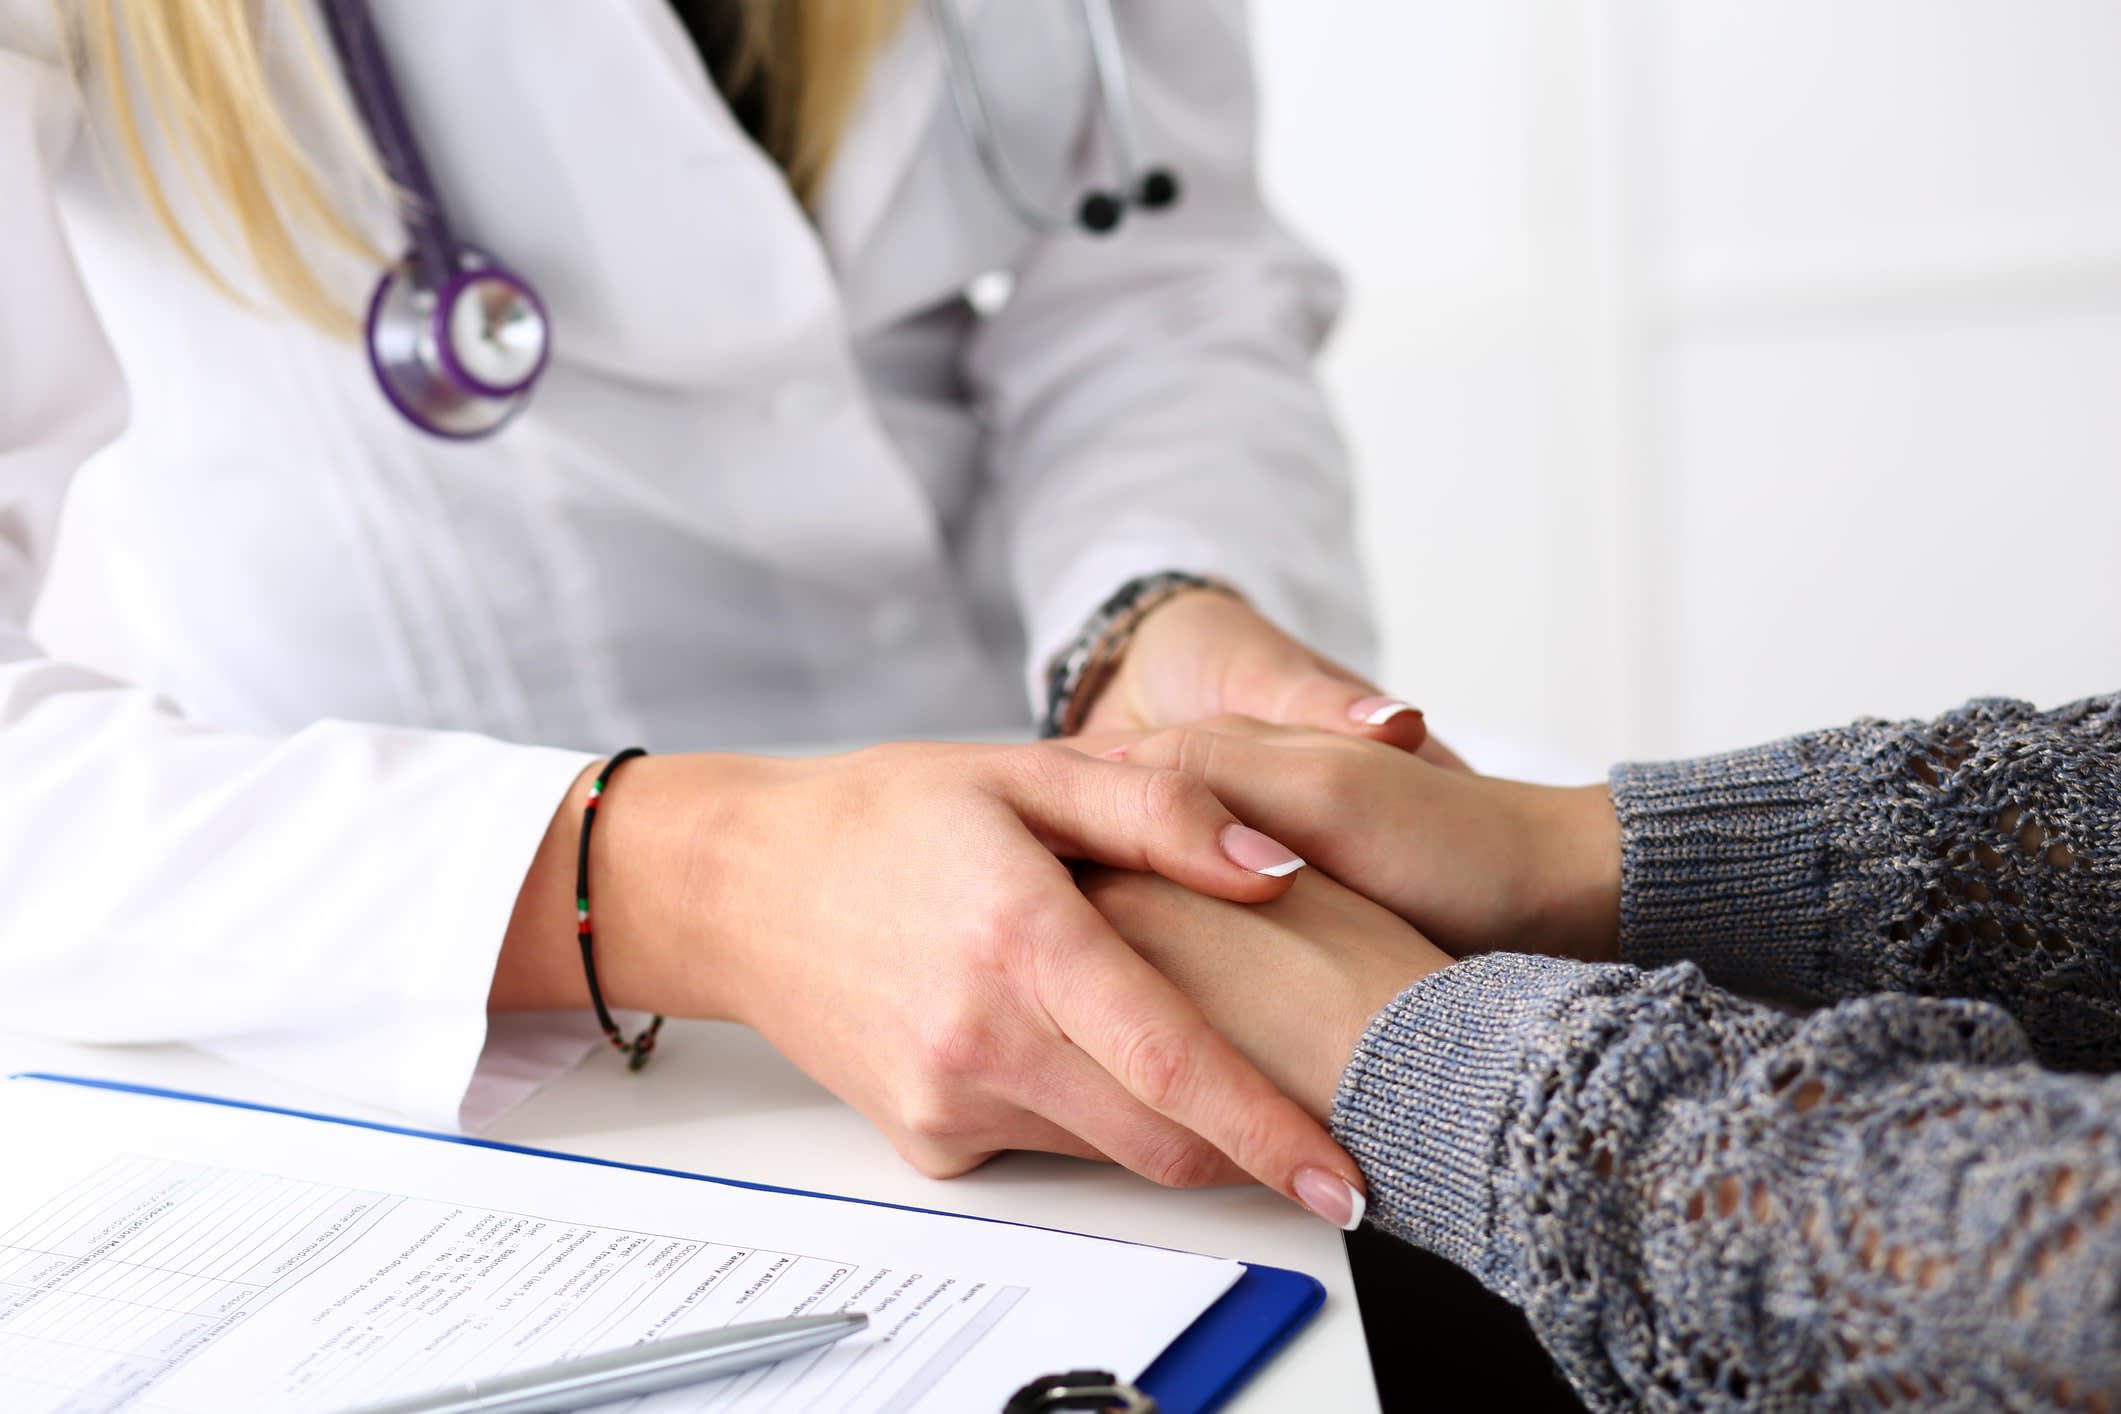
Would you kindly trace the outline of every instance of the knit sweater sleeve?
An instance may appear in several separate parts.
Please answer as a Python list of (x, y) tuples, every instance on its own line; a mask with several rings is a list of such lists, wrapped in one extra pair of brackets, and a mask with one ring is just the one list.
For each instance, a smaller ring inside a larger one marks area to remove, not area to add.
[(1615, 769), (1610, 783), (1624, 838), (1620, 955), (1647, 968), (1682, 958), (1696, 963), (1713, 982), (1744, 993), (1816, 1005), (1883, 991), (1987, 999), (2009, 1010), (2046, 1063), (2075, 1069), (2121, 1069), (2121, 695), (2041, 713), (2018, 701), (1980, 700), (1928, 723), (1867, 721), (1718, 757)]
[(1372, 1022), (1340, 1084), (1333, 1129), (1367, 1173), (1373, 1221), (1462, 1265), (1521, 1308), (1578, 1393), (1596, 1410), (1939, 1409), (2121, 1412), (2121, 1080), (2038, 1069), (2015, 1022), (1991, 1004), (1879, 994), (1798, 1018), (1713, 988), (1690, 963), (1654, 971), (1507, 954), (1465, 959), (1416, 983)]

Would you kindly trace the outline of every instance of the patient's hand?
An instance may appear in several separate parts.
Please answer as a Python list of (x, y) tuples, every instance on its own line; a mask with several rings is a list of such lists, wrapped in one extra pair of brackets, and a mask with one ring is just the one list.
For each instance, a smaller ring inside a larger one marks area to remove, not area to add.
[(1355, 738), (1224, 717), (1187, 728), (1082, 739), (1079, 749), (1122, 755), (1137, 765), (1181, 769), (1202, 779), (1239, 818), (1287, 843), (1324, 871), (1395, 911), (1454, 954), (1491, 950), (1536, 951), (1605, 961), (1616, 954), (1621, 836), (1605, 787), (1547, 788), (1438, 768), (1405, 752)]
[(1339, 1079), (1368, 1021), (1411, 982), (1448, 964), (1451, 959), (1392, 913), (1315, 871), (1306, 871), (1287, 894), (1267, 904), (1237, 905), (1201, 895), (1152, 875), (1098, 870), (1083, 879), (1085, 893), (1126, 940), (1175, 982), (1217, 1028), (1284, 1092), (1321, 1120), (1328, 1118)]

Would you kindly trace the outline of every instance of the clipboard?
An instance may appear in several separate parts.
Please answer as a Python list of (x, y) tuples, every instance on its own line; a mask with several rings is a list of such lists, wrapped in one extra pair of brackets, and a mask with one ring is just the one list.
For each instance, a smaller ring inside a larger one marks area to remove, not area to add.
[[(1099, 1372), (1025, 1372), (1028, 1382), (1054, 1381), (1049, 1397), (1029, 1397), (1023, 1409), (1154, 1409), (1159, 1414), (1213, 1414), (1302, 1329), (1323, 1305), (1325, 1292), (1317, 1278), (1287, 1269), (1247, 1264), (1242, 1278), (1152, 1362), (1133, 1387), (1112, 1384), (1112, 1397), (1104, 1402), (1081, 1402)], [(556, 1161), (578, 1163), (786, 1195), (922, 1213), (962, 1221), (1033, 1227), (1001, 1219), (721, 1177), (688, 1171), (560, 1152), (478, 1138), (164, 1088), (71, 1075), (31, 1071), (9, 1075), (8, 1080), (33, 1080), (269, 1114)], [(1029, 1385), (1018, 1398), (1033, 1394)]]

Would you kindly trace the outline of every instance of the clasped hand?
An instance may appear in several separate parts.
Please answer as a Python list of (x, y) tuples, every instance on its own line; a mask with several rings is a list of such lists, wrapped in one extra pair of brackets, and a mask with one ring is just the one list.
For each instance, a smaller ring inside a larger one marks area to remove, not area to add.
[[(616, 1005), (743, 1021), (869, 1118), (913, 1165), (935, 1177), (963, 1173), (1003, 1148), (1030, 1148), (1113, 1160), (1161, 1183), (1194, 1185), (1252, 1177), (1341, 1224), (1359, 1210), (1359, 1171), (1345, 1152), (1203, 1017), (1198, 1006), (1124, 941), (1079, 889), (1068, 860), (1169, 879), (1183, 894), (1241, 907), (1282, 895), (1300, 862), (1290, 849), (1239, 822), (1202, 782), (1181, 772), (1098, 760), (1058, 745), (1007, 747), (906, 743), (816, 760), (713, 755), (650, 757), (632, 766), (602, 807), (589, 870), (599, 881), (597, 946), (605, 993)], [(495, 981), (494, 1006), (552, 1005), (577, 996), (581, 975), (561, 937), (512, 938)], [(517, 912), (519, 930), (561, 914), (569, 830), (562, 809)]]
[[(1340, 1224), (1360, 1213), (1360, 1171), (1323, 1128), (1207, 1018), (1151, 953), (1129, 946), (1073, 879), (1065, 859), (1168, 882), (1173, 896), (1242, 911), (1285, 894), (1298, 853), (1243, 823), (1195, 773), (1092, 759), (1069, 749), (899, 745), (826, 761), (749, 763), (752, 779), (721, 791), (712, 870), (690, 915), (720, 935), (694, 953), (721, 968), (722, 1012), (745, 1021), (875, 1122), (907, 1159), (932, 1176), (964, 1172), (1003, 1148), (1025, 1148), (1111, 1159), (1164, 1184), (1193, 1185), (1252, 1176)], [(1420, 716), (1298, 644), (1238, 600), (1216, 592), (1180, 595), (1150, 616), (1092, 714), (1093, 723), (1147, 728), (1237, 710), (1272, 714), (1374, 741), (1379, 752), (1446, 751), (1426, 743)], [(793, 881), (787, 860), (817, 860)]]
[(1361, 739), (1231, 717), (1153, 733), (1111, 733), (1079, 739), (1077, 749), (1157, 770), (1176, 770), (1208, 786), (1225, 805), (1299, 850), (1315, 868), (1290, 894), (1260, 908), (1238, 908), (1139, 874), (1103, 873), (1085, 882), (1093, 900), (1124, 937), (1172, 979), (1218, 1029), (1315, 1117), (1328, 1117), (1337, 1081), (1368, 1021), (1407, 985), (1464, 953), (1504, 949), (1606, 960), (1615, 956), (1620, 879), (1620, 833), (1605, 787), (1551, 788), (1481, 777)]
[[(603, 808), (588, 867), (598, 881), (597, 950), (605, 994), (614, 1005), (744, 1021), (867, 1116), (923, 1173), (959, 1174), (1005, 1148), (1027, 1148), (1109, 1159), (1165, 1184), (1223, 1183), (1247, 1174), (1340, 1224), (1360, 1215), (1361, 1173), (1320, 1122), (1351, 1032), (1410, 978), (1447, 961), (1402, 916), (1451, 947), (1540, 925), (1536, 916), (1497, 926), (1521, 891), (1490, 868), (1510, 848), (1507, 822), (1476, 829), (1494, 802), (1423, 729), (1420, 716), (1305, 649), (1231, 597), (1203, 592), (1178, 597), (1151, 615), (1091, 716), (1093, 727), (1129, 729), (1082, 749), (906, 743), (810, 761), (727, 755), (653, 756), (630, 767)], [(570, 924), (580, 785), (556, 813), (519, 899), (491, 994), (497, 1008), (579, 1005), (582, 981)], [(1271, 713), (1311, 724), (1293, 730), (1225, 716), (1206, 729), (1169, 726), (1233, 712)], [(1377, 904), (1320, 877), (1290, 888), (1301, 854)], [(1079, 882), (1070, 864), (1113, 871)]]

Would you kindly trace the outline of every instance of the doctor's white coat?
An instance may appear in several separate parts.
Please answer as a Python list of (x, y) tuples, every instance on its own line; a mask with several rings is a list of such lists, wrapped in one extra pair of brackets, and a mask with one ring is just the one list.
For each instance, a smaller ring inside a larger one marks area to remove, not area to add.
[[(939, 47), (917, 6), (874, 70), (811, 221), (724, 107), (666, 0), (375, 0), (378, 26), (457, 232), (525, 273), (551, 307), (556, 357), (530, 411), (490, 442), (443, 444), (400, 423), (372, 384), (359, 348), (211, 289), (144, 215), (104, 104), (69, 78), (46, 0), (0, 0), (0, 1026), (88, 1040), (181, 1039), (438, 1123), (476, 1122), (580, 1052), (581, 1018), (512, 1019), (489, 1032), (483, 999), (529, 855), (585, 756), (636, 742), (662, 751), (890, 737), (1028, 724), (1027, 682), (1108, 593), (1135, 574), (1178, 567), (1227, 577), (1284, 626), (1345, 661), (1368, 654), (1342, 451), (1308, 366), (1339, 297), (1335, 280), (1263, 211), (1254, 182), (1254, 94), (1238, 0), (1119, 0), (1144, 145), (1183, 178), (1183, 203), (1107, 239), (1027, 234), (993, 196), (949, 107)], [(1110, 174), (1073, 0), (961, 0), (1011, 164), (1057, 211)], [(288, 110), (327, 153), (328, 114), (284, 15), (267, 29)], [(384, 249), (403, 244), (390, 211), (346, 182), (348, 205)], [(320, 252), (351, 310), (377, 272)], [(241, 275), (208, 210), (180, 201), (224, 270)]]

